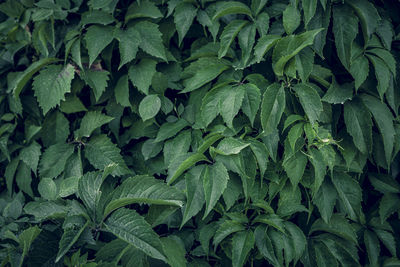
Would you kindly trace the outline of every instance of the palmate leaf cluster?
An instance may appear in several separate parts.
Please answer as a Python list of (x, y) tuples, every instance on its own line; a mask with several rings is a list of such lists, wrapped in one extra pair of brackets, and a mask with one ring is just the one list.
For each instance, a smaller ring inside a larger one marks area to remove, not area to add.
[(399, 114), (400, 2), (393, 0), (235, 0), (139, 0), (4, 0), (0, 5), (0, 266), (310, 266), (400, 266), (400, 119)]

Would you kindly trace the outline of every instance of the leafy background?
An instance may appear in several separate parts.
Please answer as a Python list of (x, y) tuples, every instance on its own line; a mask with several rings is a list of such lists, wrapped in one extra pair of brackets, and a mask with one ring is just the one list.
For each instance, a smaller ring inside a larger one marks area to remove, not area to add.
[(176, 0), (165, 1), (89, 0), (8, 0), (0, 4), (0, 175), (1, 179), (0, 216), (0, 254), (1, 266), (300, 266), (399, 266), (400, 148), (399, 92), (400, 6), (399, 1), (337, 0), (254, 0), (250, 1)]

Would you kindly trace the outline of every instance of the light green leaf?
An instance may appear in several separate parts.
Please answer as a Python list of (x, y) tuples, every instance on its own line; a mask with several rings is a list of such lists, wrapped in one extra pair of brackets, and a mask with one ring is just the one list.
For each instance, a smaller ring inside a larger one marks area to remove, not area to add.
[(232, 87), (231, 90), (225, 92), (225, 96), (221, 98), (220, 103), (220, 113), (221, 115), (228, 127), (233, 128), (233, 124), (232, 123), (234, 118), (238, 113), (242, 105), (245, 93), (245, 89), (241, 86), (236, 86), (238, 87)]
[(114, 164), (118, 165), (112, 173), (113, 176), (117, 176), (131, 173), (131, 172), (127, 167), (120, 153), (120, 149), (105, 135), (97, 135), (99, 136), (92, 137), (85, 147), (85, 156), (93, 166), (97, 169), (103, 170), (109, 165)]
[(153, 2), (146, 0), (142, 1), (133, 2), (128, 8), (128, 10), (125, 16), (125, 22), (126, 22), (132, 19), (143, 18), (150, 18), (155, 19), (163, 17), (162, 13), (160, 11), (155, 5)]
[[(197, 152), (189, 156), (180, 163), (177, 168), (172, 171), (169, 170), (168, 176), (167, 179), (168, 185), (172, 184), (175, 181), (188, 169), (195, 165), (197, 162), (204, 161), (208, 161), (207, 157), (206, 157), (201, 153)], [(170, 167), (171, 165), (174, 162), (171, 162)], [(178, 159), (180, 158), (175, 158)]]
[(115, 90), (114, 90), (116, 102), (120, 104), (121, 106), (126, 107), (130, 107), (131, 105), (129, 98), (129, 82), (128, 75), (122, 75), (124, 76), (120, 77), (115, 87)]
[(142, 50), (151, 55), (155, 57), (163, 59), (165, 61), (167, 61), (167, 56), (166, 58), (165, 50), (161, 36), (162, 35), (158, 28), (158, 25), (147, 21), (142, 21), (135, 24), (134, 28), (139, 32), (140, 38), (140, 42), (139, 46)]
[(393, 124), (393, 116), (387, 105), (383, 103), (376, 98), (366, 94), (362, 95), (362, 99), (365, 105), (373, 115), (376, 124), (382, 136), (383, 140), (385, 155), (388, 168), (389, 168), (392, 159), (392, 155), (394, 144), (394, 140), (395, 130)]
[(64, 198), (74, 194), (78, 192), (78, 187), (79, 181), (81, 177), (79, 176), (73, 176), (63, 179), (60, 185), (59, 194), (60, 197)]
[(285, 108), (285, 92), (283, 87), (277, 83), (275, 83), (269, 86), (268, 86), (264, 94), (263, 93), (263, 98), (261, 106), (261, 124), (265, 134), (269, 134), (274, 131), (277, 127), (280, 121), (282, 115)]
[(287, 34), (289, 35), (293, 33), (299, 26), (301, 21), (301, 17), (300, 13), (295, 5), (291, 4), (289, 4), (283, 12), (283, 25)]
[(339, 199), (343, 205), (343, 209), (349, 216), (352, 220), (356, 221), (361, 211), (362, 191), (357, 181), (350, 176), (345, 173), (334, 172), (334, 176), (332, 177), (332, 181), (338, 193)]
[(147, 59), (145, 58), (141, 60), (139, 64), (133, 65), (132, 64), (128, 71), (129, 78), (134, 85), (142, 92), (147, 95), (148, 95), (149, 91), (149, 88), (152, 82), (153, 77), (156, 72), (156, 68), (157, 62), (151, 59)]
[(39, 173), (42, 178), (53, 178), (57, 176), (63, 172), (66, 163), (68, 158), (72, 155), (74, 150), (74, 146), (69, 144), (61, 143), (53, 145), (46, 149), (42, 156), (40, 160), (39, 167)]
[(68, 216), (65, 220), (63, 226), (64, 232), (59, 243), (59, 249), (55, 262), (57, 262), (65, 255), (78, 239), (86, 227), (88, 226), (89, 222), (84, 219), (83, 217), (79, 216)]
[(300, 83), (301, 84), (297, 84), (294, 88), (296, 93), (305, 112), (311, 123), (311, 124), (315, 124), (315, 123), (319, 118), (320, 113), (323, 111), (323, 108), (319, 94), (317, 92), (310, 84)]
[(174, 20), (178, 34), (178, 35), (179, 43), (178, 41), (179, 46), (180, 46), (185, 36), (193, 22), (194, 19), (197, 13), (197, 10), (192, 4), (183, 2), (183, 3), (178, 4), (175, 9), (174, 16)]
[(161, 101), (158, 95), (148, 95), (140, 102), (139, 107), (139, 113), (142, 118), (143, 121), (145, 121), (152, 118), (156, 116), (159, 111), (161, 107)]
[(104, 218), (113, 211), (121, 207), (135, 203), (140, 203), (162, 205), (169, 205), (182, 207), (185, 198), (183, 193), (177, 189), (168, 185), (161, 180), (155, 179), (154, 177), (143, 175), (136, 176), (126, 179), (117, 189), (113, 191), (110, 201), (107, 205), (104, 212)]
[(228, 137), (226, 138), (225, 138), (218, 144), (217, 149), (217, 153), (224, 155), (228, 155), (237, 154), (242, 150), (250, 145), (249, 143), (246, 143), (238, 139), (232, 138), (233, 137)]
[(114, 119), (113, 117), (108, 116), (104, 114), (99, 111), (88, 111), (82, 119), (80, 128), (75, 132), (75, 138), (88, 137), (91, 135), (94, 130), (102, 126), (103, 125), (108, 123)]
[(185, 93), (193, 91), (213, 80), (230, 67), (225, 62), (214, 57), (202, 57), (196, 61), (191, 64), (188, 68), (190, 68), (194, 71), (192, 77), (188, 78), (183, 81), (183, 85), (186, 87), (181, 91), (181, 93)]
[(283, 76), (284, 69), (286, 64), (289, 60), (295, 56), (303, 49), (308, 46), (312, 45), (315, 37), (319, 32), (324, 29), (317, 29), (315, 30), (308, 31), (298, 35), (291, 35), (280, 39), (276, 44), (273, 53), (272, 57), (273, 67), (275, 74), (279, 76)]
[(91, 66), (101, 52), (111, 43), (114, 38), (114, 27), (106, 26), (93, 25), (88, 28), (84, 37), (89, 56), (89, 66)]
[(139, 46), (141, 42), (140, 35), (138, 31), (133, 27), (128, 27), (127, 29), (123, 31), (123, 30), (117, 32), (116, 37), (119, 41), (120, 63), (118, 68), (119, 70), (122, 66), (131, 61), (135, 58), (138, 51)]
[(187, 126), (188, 126), (188, 122), (186, 120), (182, 119), (179, 120), (175, 122), (167, 122), (162, 125), (161, 126), (157, 134), (157, 136), (155, 140), (155, 142), (160, 142), (165, 140), (174, 136), (184, 128)]
[[(185, 154), (189, 151), (190, 145), (192, 140), (190, 131), (183, 131), (180, 133), (174, 138), (165, 142), (163, 150), (164, 157), (164, 161), (167, 167), (176, 157), (177, 157), (183, 154)], [(199, 152), (201, 153), (205, 152), (203, 151), (204, 152)]]
[(61, 65), (53, 65), (47, 66), (44, 70), (40, 71), (39, 75), (35, 76), (33, 84), (33, 89), (38, 100), (39, 104), (43, 111), (43, 114), (46, 114), (51, 108), (55, 107), (60, 104), (61, 100), (65, 100), (64, 94), (71, 91), (71, 81), (73, 80), (75, 71), (73, 66), (69, 64), (64, 67)]
[(209, 167), (207, 165), (203, 178), (203, 184), (206, 203), (206, 209), (204, 214), (203, 219), (209, 214), (214, 207), (224, 191), (226, 189), (229, 178), (228, 172), (224, 165), (220, 162), (216, 162), (215, 164)]
[(42, 178), (38, 185), (38, 190), (42, 198), (49, 200), (54, 200), (56, 199), (58, 194), (57, 190), (57, 186), (55, 182), (50, 178)]
[(233, 243), (232, 252), (232, 266), (237, 267), (242, 267), (246, 261), (247, 256), (255, 244), (255, 237), (253, 231), (249, 230), (248, 231), (244, 231), (237, 233), (233, 236), (232, 243)]
[(38, 164), (41, 153), (41, 147), (37, 142), (33, 141), (29, 146), (24, 147), (21, 151), (19, 155), (20, 160), (21, 160), (27, 165), (30, 167), (32, 171), (36, 174)]
[(218, 2), (216, 5), (216, 9), (213, 17), (212, 20), (215, 20), (226, 15), (233, 14), (242, 14), (250, 16), (248, 17), (252, 17), (251, 11), (249, 7), (243, 3), (236, 1), (221, 1), (223, 2)]
[(351, 59), (352, 51), (352, 44), (358, 32), (358, 20), (349, 7), (342, 5), (340, 6), (334, 6), (333, 11), (333, 30), (337, 53), (340, 60), (344, 67), (348, 69), (350, 68)]
[(204, 205), (205, 201), (204, 193), (202, 183), (202, 179), (204, 175), (205, 167), (204, 165), (200, 165), (193, 168), (185, 174), (187, 202), (185, 206), (184, 213), (182, 220), (181, 229), (189, 219), (198, 214)]
[(221, 58), (225, 56), (229, 49), (232, 43), (242, 28), (248, 24), (248, 21), (244, 20), (233, 20), (226, 26), (225, 27), (221, 34), (220, 39), (220, 47), (218, 53), (218, 58)]
[(254, 53), (256, 60), (257, 63), (261, 62), (263, 60), (264, 56), (277, 42), (281, 37), (277, 35), (265, 35), (258, 39), (257, 43), (254, 49)]
[(144, 218), (134, 211), (126, 208), (121, 208), (114, 212), (104, 223), (107, 229), (112, 233), (121, 239), (127, 242), (138, 249), (142, 251), (151, 257), (162, 260), (166, 262), (167, 260), (163, 254), (162, 244), (157, 234), (153, 231), (151, 227), (144, 219)]

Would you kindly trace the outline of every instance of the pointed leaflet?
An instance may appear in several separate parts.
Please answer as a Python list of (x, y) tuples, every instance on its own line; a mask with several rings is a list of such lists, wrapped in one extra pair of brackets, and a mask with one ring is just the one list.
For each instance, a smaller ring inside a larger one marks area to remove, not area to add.
[(122, 75), (124, 76), (120, 77), (115, 87), (115, 90), (114, 90), (116, 102), (120, 104), (120, 105), (124, 107), (128, 107), (132, 105), (131, 104), (129, 98), (129, 82), (128, 75)]
[[(190, 156), (184, 155), (184, 154), (179, 157), (176, 157), (174, 161), (172, 161), (169, 167), (167, 180), (168, 184), (169, 185), (176, 181), (185, 171), (193, 166), (198, 162), (203, 161), (207, 161), (208, 159), (202, 153), (196, 152), (198, 153), (193, 153), (192, 152)], [(176, 162), (179, 164), (175, 168), (171, 168), (172, 164)], [(179, 160), (181, 156), (182, 160)]]
[(372, 33), (374, 33), (376, 29), (381, 18), (380, 17), (378, 12), (374, 6), (373, 4), (368, 1), (358, 0), (351, 0), (346, 3), (350, 4), (356, 13), (360, 20), (364, 38), (364, 42), (367, 43)]
[(75, 95), (71, 94), (67, 94), (66, 97), (65, 101), (62, 101), (60, 105), (60, 111), (64, 113), (69, 114), (85, 111), (86, 113), (87, 109), (86, 108), (80, 99), (80, 98)]
[(340, 200), (343, 205), (344, 210), (349, 216), (352, 220), (356, 221), (361, 211), (362, 191), (357, 181), (350, 176), (345, 173), (334, 172), (334, 176), (332, 177), (332, 181), (337, 191)]
[(372, 63), (374, 67), (375, 73), (376, 78), (378, 82), (377, 89), (381, 100), (383, 100), (384, 95), (388, 89), (391, 76), (390, 70), (389, 69), (383, 60), (382, 60), (378, 57), (371, 55), (367, 55), (368, 58)]
[(204, 173), (203, 180), (203, 184), (206, 203), (206, 209), (204, 214), (203, 219), (207, 216), (214, 207), (219, 199), (226, 188), (229, 177), (228, 172), (224, 165), (220, 162), (216, 162), (215, 164), (209, 167), (207, 166)]
[(37, 142), (33, 141), (29, 146), (24, 147), (21, 151), (19, 155), (20, 160), (21, 160), (32, 169), (32, 171), (36, 174), (38, 164), (41, 153), (41, 147)]
[(142, 251), (151, 257), (162, 260), (166, 262), (167, 260), (163, 254), (162, 245), (158, 235), (154, 232), (150, 225), (145, 221), (145, 219), (133, 210), (122, 208), (111, 214), (111, 215), (104, 223), (105, 227), (112, 233), (121, 239), (127, 242), (138, 249)]
[(394, 212), (399, 211), (400, 196), (397, 194), (389, 193), (385, 193), (379, 203), (379, 214), (381, 221), (381, 223), (385, 222)]
[(251, 144), (241, 141), (241, 140), (230, 137), (226, 137), (228, 138), (224, 138), (218, 145), (216, 151), (218, 154), (227, 155), (238, 154), (242, 150)]
[(239, 32), (238, 37), (238, 41), (242, 56), (239, 63), (234, 65), (235, 69), (243, 69), (248, 66), (250, 58), (252, 54), (252, 50), (255, 42), (256, 32), (256, 26), (251, 24), (247, 25)]
[(183, 119), (179, 119), (178, 121), (174, 122), (167, 122), (162, 125), (161, 126), (157, 134), (157, 136), (155, 140), (155, 142), (160, 142), (165, 140), (174, 136), (184, 128), (189, 125), (187, 121)]
[(64, 94), (71, 91), (71, 81), (73, 80), (75, 71), (73, 66), (69, 64), (64, 67), (61, 65), (53, 65), (47, 66), (44, 70), (40, 71), (39, 75), (35, 76), (33, 84), (33, 89), (38, 100), (39, 104), (43, 111), (43, 114), (46, 114), (51, 108), (55, 107), (60, 104), (61, 100), (65, 100)]
[(178, 34), (179, 43), (177, 44), (181, 45), (182, 41), (193, 22), (194, 19), (197, 13), (197, 10), (192, 4), (183, 2), (183, 3), (178, 4), (176, 8), (175, 9), (174, 16), (174, 20)]
[(220, 113), (228, 127), (233, 128), (233, 124), (232, 123), (233, 119), (238, 113), (242, 105), (243, 97), (244, 99), (245, 92), (244, 88), (241, 86), (236, 86), (238, 87), (233, 87), (228, 92), (227, 90), (225, 95), (221, 98), (220, 107)]
[(268, 87), (264, 93), (262, 102), (261, 107), (261, 124), (265, 134), (269, 134), (274, 131), (277, 127), (280, 121), (282, 115), (285, 108), (285, 92), (283, 86), (277, 83), (274, 83)]
[(69, 144), (61, 143), (53, 145), (46, 149), (42, 156), (40, 160), (39, 167), (39, 173), (41, 178), (53, 178), (59, 175), (64, 169), (67, 159), (72, 155), (74, 150), (74, 146)]
[(237, 233), (233, 236), (232, 243), (232, 266), (235, 267), (242, 267), (244, 264), (246, 260), (247, 256), (255, 244), (255, 238), (254, 234), (252, 230), (246, 230), (248, 231), (244, 231)]
[(202, 184), (202, 180), (204, 173), (205, 169), (205, 165), (196, 166), (186, 173), (185, 177), (186, 185), (186, 190), (187, 202), (185, 206), (184, 213), (182, 220), (181, 227), (183, 227), (186, 222), (200, 211), (204, 205), (205, 202), (204, 191)]
[(104, 170), (108, 165), (112, 164), (116, 164), (118, 165), (112, 173), (113, 176), (118, 175), (129, 174), (130, 172), (125, 163), (120, 153), (120, 149), (105, 135), (97, 135), (99, 136), (92, 137), (85, 147), (85, 156), (92, 165), (97, 169)]
[(164, 145), (163, 151), (164, 157), (164, 161), (167, 167), (171, 162), (172, 162), (174, 158), (182, 154), (186, 154), (189, 150), (192, 139), (190, 130), (186, 131), (183, 131), (173, 139), (166, 141)]
[(229, 69), (229, 65), (226, 64), (226, 62), (214, 57), (203, 57), (190, 64), (190, 66), (185, 69), (185, 73), (189, 68), (192, 73), (192, 77), (188, 78), (183, 81), (183, 85), (186, 87), (181, 91), (181, 93), (185, 93), (190, 92), (197, 89), (218, 77), (221, 73), (228, 69)]
[(141, 21), (134, 25), (134, 28), (139, 32), (140, 38), (140, 42), (139, 46), (142, 50), (151, 55), (162, 59), (167, 61), (165, 50), (161, 36), (162, 35), (158, 28), (158, 25), (147, 21)]
[(114, 28), (110, 26), (103, 26), (93, 25), (88, 28), (84, 37), (84, 38), (86, 42), (86, 47), (88, 51), (89, 57), (89, 65), (90, 67), (97, 57), (104, 49), (107, 45), (111, 43), (114, 37)]
[(21, 232), (18, 237), (19, 243), (19, 245), (22, 250), (22, 259), (24, 259), (26, 255), (28, 255), (30, 248), (35, 239), (38, 237), (42, 230), (36, 225), (37, 226), (30, 227)]
[(134, 27), (128, 27), (127, 30), (122, 30), (118, 31), (116, 37), (119, 41), (120, 62), (119, 66), (119, 70), (122, 66), (131, 61), (135, 58), (141, 41), (139, 33)]
[(317, 206), (323, 220), (327, 223), (329, 223), (329, 221), (333, 213), (333, 210), (338, 196), (335, 188), (332, 184), (329, 179), (325, 179), (325, 180), (320, 187), (318, 191), (313, 199), (313, 203)]
[(264, 56), (276, 43), (281, 37), (278, 35), (265, 35), (258, 39), (256, 46), (254, 48), (254, 53), (257, 64), (263, 60)]
[(131, 66), (128, 71), (129, 78), (134, 85), (142, 92), (147, 95), (149, 92), (149, 88), (152, 82), (153, 77), (156, 72), (156, 68), (157, 62), (154, 60), (145, 58), (141, 60), (139, 64), (131, 65)]
[(185, 248), (185, 244), (182, 239), (175, 235), (169, 235), (171, 236), (161, 238), (161, 242), (163, 247), (164, 252), (167, 257), (167, 261), (170, 266), (177, 267), (186, 267), (188, 262), (187, 263), (186, 257), (185, 259), (187, 253)]
[(268, 235), (267, 234), (267, 227), (264, 225), (258, 225), (255, 230), (254, 232), (255, 238), (255, 242), (258, 249), (262, 256), (268, 260), (271, 265), (275, 266), (280, 266), (280, 265), (275, 255), (273, 246), (271, 241)]
[(340, 85), (334, 80), (331, 84), (324, 96), (323, 95), (322, 101), (333, 104), (337, 104), (346, 102), (346, 101), (351, 99), (353, 96), (353, 89), (354, 85), (351, 83), (347, 83)]
[(283, 12), (283, 25), (285, 30), (288, 35), (292, 34), (299, 26), (301, 21), (301, 17), (300, 13), (295, 5), (291, 4), (289, 4)]
[(79, 196), (85, 205), (91, 218), (96, 222), (102, 215), (97, 212), (100, 199), (102, 193), (100, 189), (103, 182), (103, 175), (99, 172), (86, 172), (85, 175), (80, 178), (78, 184), (78, 188)]
[(93, 91), (96, 101), (98, 101), (105, 90), (107, 86), (107, 82), (109, 79), (109, 74), (111, 74), (107, 71), (98, 71), (90, 70), (91, 69), (84, 71), (81, 72), (81, 77), (85, 80), (86, 84), (90, 86), (93, 90)]
[(236, 1), (222, 1), (217, 3), (216, 4), (216, 9), (213, 17), (212, 20), (215, 20), (223, 16), (231, 14), (243, 14), (247, 15), (251, 17), (251, 11), (249, 7), (243, 3)]
[(345, 219), (342, 215), (336, 214), (334, 214), (331, 218), (329, 224), (325, 222), (321, 219), (317, 219), (313, 224), (309, 232), (310, 236), (313, 232), (322, 231), (327, 232), (338, 236), (357, 244), (357, 236), (355, 230), (346, 218)]
[(369, 72), (369, 63), (367, 57), (361, 55), (351, 62), (351, 63), (349, 71), (353, 77), (355, 81), (355, 88), (356, 90), (363, 84), (367, 77)]
[(352, 136), (354, 144), (362, 153), (367, 154), (372, 148), (372, 126), (371, 115), (365, 111), (365, 107), (362, 102), (357, 99), (350, 102), (346, 102), (344, 106), (344, 119), (346, 126), (347, 132)]
[(248, 84), (240, 85), (240, 86), (244, 88), (244, 96), (242, 106), (242, 110), (244, 114), (248, 117), (251, 123), (252, 126), (257, 113), (258, 112), (261, 100), (261, 94), (259, 89), (256, 85), (249, 83)]
[(366, 247), (368, 254), (369, 263), (373, 266), (379, 266), (378, 263), (379, 256), (380, 252), (380, 248), (379, 241), (375, 233), (369, 230), (365, 230), (364, 233), (364, 243)]
[(317, 5), (318, 0), (303, 0), (302, 2), (302, 6), (304, 14), (304, 22), (306, 26), (307, 26), (310, 21), (313, 17), (316, 11)]
[(353, 13), (349, 6), (341, 5), (339, 6), (334, 6), (333, 11), (333, 31), (335, 39), (336, 48), (338, 56), (343, 65), (346, 69), (350, 68), (351, 51), (352, 43), (356, 36), (358, 32), (358, 19)]
[(303, 176), (306, 165), (308, 161), (307, 158), (302, 152), (298, 151), (298, 152), (289, 158), (284, 160), (283, 166), (293, 186), (297, 186)]
[(227, 237), (233, 233), (234, 233), (246, 230), (245, 226), (241, 223), (233, 220), (227, 220), (220, 224), (220, 225), (216, 231), (213, 240), (214, 250), (216, 250), (221, 241), (222, 241)]
[(375, 173), (370, 173), (369, 172), (368, 177), (372, 185), (375, 189), (376, 190), (384, 194), (391, 193), (400, 193), (400, 184), (390, 175), (381, 174)]
[(395, 131), (393, 124), (393, 116), (390, 110), (387, 105), (383, 103), (376, 98), (372, 96), (364, 94), (362, 95), (362, 99), (365, 105), (373, 115), (376, 124), (382, 136), (383, 140), (385, 155), (388, 169), (392, 160), (392, 154), (394, 145), (394, 141)]
[(80, 216), (67, 216), (64, 222), (63, 226), (64, 232), (59, 243), (59, 249), (55, 262), (57, 262), (65, 255), (78, 239), (89, 223), (88, 220), (86, 223), (84, 218)]
[(222, 98), (226, 95), (226, 91), (229, 91), (232, 87), (229, 85), (221, 87), (219, 87), (215, 88), (211, 90), (204, 96), (202, 100), (201, 111), (201, 116), (203, 120), (205, 128), (207, 126), (216, 118), (220, 111), (220, 103)]
[(138, 1), (131, 4), (128, 8), (128, 10), (125, 16), (125, 22), (127, 22), (132, 19), (139, 18), (150, 18), (155, 19), (163, 17), (162, 13), (160, 11), (153, 2), (146, 0), (142, 1)]
[(143, 175), (135, 176), (127, 179), (113, 191), (111, 199), (107, 205), (104, 212), (104, 217), (105, 217), (114, 210), (124, 206), (136, 203), (140, 203), (163, 205), (182, 206), (185, 198), (183, 193), (174, 187), (168, 185), (161, 180), (155, 179), (154, 177)]
[(320, 113), (324, 110), (323, 109), (320, 97), (316, 90), (310, 84), (300, 83), (301, 84), (297, 84), (294, 88), (297, 95), (303, 108), (311, 123), (314, 124), (319, 118)]
[(75, 138), (88, 137), (89, 137), (94, 130), (109, 122), (113, 120), (115, 118), (106, 115), (102, 113), (99, 111), (88, 111), (82, 119), (80, 126), (80, 127), (75, 133)]
[(148, 95), (143, 99), (142, 100), (139, 105), (139, 113), (142, 118), (143, 121), (150, 119), (156, 116), (159, 111), (161, 107), (161, 102), (160, 98), (156, 95), (152, 94), (154, 95)]
[(283, 76), (283, 72), (286, 64), (289, 60), (295, 56), (303, 49), (308, 46), (312, 45), (315, 37), (322, 29), (318, 29), (314, 30), (308, 31), (298, 35), (292, 35), (281, 38), (275, 45), (272, 57), (273, 67), (275, 74), (279, 76)]
[(396, 76), (396, 61), (392, 54), (387, 50), (379, 48), (371, 48), (373, 49), (368, 49), (366, 52), (369, 54), (373, 54), (373, 55), (378, 57), (382, 60), (383, 60), (386, 66), (387, 66), (394, 76)]
[(232, 20), (228, 25), (224, 27), (224, 29), (221, 34), (220, 39), (220, 48), (218, 52), (218, 58), (221, 58), (225, 56), (235, 38), (242, 28), (248, 24), (248, 21), (244, 20)]
[(47, 200), (55, 200), (57, 197), (57, 186), (55, 182), (50, 178), (42, 178), (39, 183), (38, 186), (38, 190), (42, 198), (46, 199)]
[(294, 255), (293, 256), (295, 262), (297, 262), (302, 256), (306, 248), (307, 242), (307, 240), (303, 232), (298, 226), (293, 223), (289, 221), (285, 221), (284, 223), (285, 227), (285, 231), (288, 235), (289, 243), (293, 248)]
[(315, 148), (311, 148), (309, 149), (310, 155), (310, 161), (312, 164), (314, 168), (314, 182), (311, 188), (314, 197), (323, 182), (325, 177), (327, 164), (325, 161), (324, 156), (321, 152), (321, 151)]

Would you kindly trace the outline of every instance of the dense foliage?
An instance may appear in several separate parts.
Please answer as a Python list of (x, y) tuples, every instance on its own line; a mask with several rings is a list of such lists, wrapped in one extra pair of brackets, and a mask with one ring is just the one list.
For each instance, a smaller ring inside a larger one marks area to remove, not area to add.
[(198, 0), (88, 0), (7, 0), (0, 4), (0, 261), (2, 266), (269, 266), (399, 266), (400, 240), (400, 78), (398, 61), (400, 57), (400, 2), (371, 0), (254, 0), (232, 1)]

